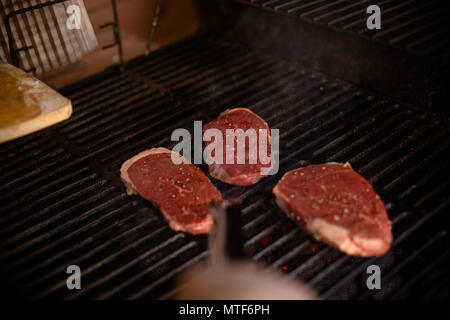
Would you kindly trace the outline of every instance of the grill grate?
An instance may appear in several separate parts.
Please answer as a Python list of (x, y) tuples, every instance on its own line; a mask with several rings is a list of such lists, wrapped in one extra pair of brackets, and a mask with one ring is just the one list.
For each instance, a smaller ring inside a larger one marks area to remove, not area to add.
[[(298, 18), (304, 21), (329, 28), (332, 30), (344, 32), (386, 45), (429, 56), (448, 58), (450, 53), (450, 29), (448, 23), (448, 15), (449, 3), (442, 1), (424, 1), (414, 0), (404, 1), (386, 0), (382, 1), (350, 0), (237, 0), (241, 2), (248, 3), (267, 10)], [(369, 5), (378, 5), (381, 10), (381, 30), (369, 30), (366, 26), (368, 15), (365, 11)]]
[[(225, 196), (240, 195), (251, 203), (242, 210), (244, 248), (247, 255), (290, 276), (303, 278), (327, 298), (358, 298), (435, 297), (445, 289), (440, 281), (445, 278), (448, 249), (448, 237), (444, 220), (448, 211), (448, 157), (450, 138), (443, 121), (408, 106), (400, 105), (341, 81), (312, 72), (213, 36), (199, 35), (131, 62), (125, 74), (108, 71), (66, 89), (64, 93), (73, 100), (74, 112), (72, 118), (51, 128), (3, 145), (0, 151), (0, 198), (4, 204), (0, 210), (0, 258), (3, 274), (8, 273), (8, 285), (26, 297), (89, 298), (169, 298), (177, 291), (170, 286), (178, 273), (207, 256), (206, 236), (193, 236), (172, 232), (156, 209), (138, 196), (126, 196), (119, 178), (119, 169), (122, 162), (144, 149), (159, 146), (171, 147), (170, 134), (177, 127), (191, 128), (194, 120), (210, 121), (228, 107), (247, 106), (266, 119), (271, 127), (280, 129), (280, 172), (251, 187), (233, 187), (214, 181)], [(356, 170), (369, 179), (385, 201), (392, 221), (395, 241), (389, 254), (381, 258), (367, 259), (348, 257), (314, 240), (288, 219), (275, 205), (270, 191), (283, 173), (296, 167), (327, 161), (349, 161)], [(365, 267), (375, 263), (382, 267), (384, 288), (375, 293), (365, 289)], [(66, 266), (78, 264), (82, 271), (82, 290), (73, 292), (66, 289)]]

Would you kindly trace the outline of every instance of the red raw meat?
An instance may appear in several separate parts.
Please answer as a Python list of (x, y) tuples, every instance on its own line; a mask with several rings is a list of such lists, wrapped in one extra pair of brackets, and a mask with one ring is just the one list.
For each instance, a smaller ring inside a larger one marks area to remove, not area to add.
[[(255, 184), (265, 176), (261, 174), (261, 168), (270, 168), (271, 164), (262, 164), (258, 156), (257, 164), (250, 164), (249, 161), (249, 143), (246, 143), (245, 154), (245, 164), (237, 164), (237, 149), (235, 147), (234, 164), (229, 164), (225, 163), (225, 157), (226, 153), (224, 148), (224, 153), (223, 164), (213, 164), (209, 165), (209, 172), (212, 177), (229, 184), (244, 186)], [(270, 130), (268, 125), (264, 120), (247, 108), (237, 108), (224, 111), (217, 119), (208, 123), (203, 126), (203, 131), (214, 128), (222, 131), (223, 143), (225, 147), (226, 139), (226, 129), (241, 129), (245, 131), (249, 129), (253, 129), (258, 133), (260, 129), (267, 130), (267, 156), (270, 157)], [(206, 146), (213, 142), (211, 141), (205, 141)], [(252, 145), (250, 148), (258, 148)]]
[[(127, 194), (138, 194), (157, 205), (173, 230), (196, 234), (208, 233), (212, 229), (213, 222), (210, 212), (210, 204), (220, 204), (222, 200), (221, 195), (202, 171), (191, 163), (173, 164), (171, 157), (173, 151), (163, 148), (155, 148), (140, 153), (124, 163), (121, 168), (121, 178), (127, 188)], [(177, 152), (176, 156), (182, 157)]]
[(368, 181), (353, 170), (350, 164), (328, 163), (329, 164), (313, 165), (296, 169), (286, 173), (273, 190), (277, 203), (290, 218), (304, 228), (317, 239), (337, 248), (350, 255), (367, 257), (383, 255), (389, 250), (392, 240), (391, 224), (386, 210), (382, 201)]

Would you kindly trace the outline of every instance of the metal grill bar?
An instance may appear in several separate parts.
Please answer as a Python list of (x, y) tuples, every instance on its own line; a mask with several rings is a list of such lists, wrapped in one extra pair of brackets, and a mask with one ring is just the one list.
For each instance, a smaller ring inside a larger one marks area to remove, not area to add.
[[(82, 262), (91, 259), (101, 260), (104, 256), (109, 254), (108, 250), (128, 241), (131, 241), (126, 237), (135, 238), (136, 233), (146, 232), (152, 235), (152, 238), (162, 231), (167, 229), (166, 226), (161, 226), (162, 222), (156, 216), (147, 221), (121, 233), (117, 233), (117, 229), (116, 224), (112, 224), (94, 236), (86, 239), (75, 248), (67, 248), (56, 255), (52, 257), (43, 264), (36, 268), (25, 270), (16, 278), (23, 281), (33, 278), (33, 274), (43, 273), (42, 269), (46, 268), (47, 269), (53, 265), (57, 265), (59, 268), (53, 268), (37, 281), (32, 286), (40, 285), (45, 281), (56, 277), (60, 272), (64, 271), (64, 258), (73, 254), (74, 249), (79, 250), (85, 249), (86, 254), (80, 257), (79, 261)], [(97, 246), (91, 250), (86, 250), (94, 240), (98, 239)], [(134, 217), (130, 215), (127, 219), (123, 220), (125, 224), (128, 221), (132, 222)], [(148, 216), (148, 210), (139, 209), (146, 212)], [(146, 237), (142, 242), (148, 240)], [(28, 289), (33, 288), (29, 286)]]
[[(414, 279), (410, 281), (397, 291), (392, 294), (392, 297), (397, 300), (405, 296), (408, 290), (420, 280), (421, 280), (431, 273), (440, 265), (442, 270), (445, 270), (446, 262), (448, 262), (448, 258), (449, 252), (447, 251), (434, 260), (430, 262), (426, 268), (420, 271)], [(445, 275), (439, 274), (437, 278), (438, 279), (431, 288), (432, 288), (431, 292), (425, 297), (429, 299), (433, 298), (433, 293), (439, 290), (447, 287), (448, 282), (449, 278), (445, 278)], [(445, 297), (445, 293), (438, 296)]]

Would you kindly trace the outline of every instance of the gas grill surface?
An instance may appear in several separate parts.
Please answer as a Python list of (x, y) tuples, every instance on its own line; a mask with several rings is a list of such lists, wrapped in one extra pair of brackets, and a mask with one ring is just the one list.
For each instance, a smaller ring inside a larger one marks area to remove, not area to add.
[[(110, 70), (62, 90), (73, 102), (73, 116), (64, 123), (0, 146), (0, 265), (4, 285), (16, 295), (28, 297), (87, 298), (171, 298), (176, 291), (172, 281), (180, 272), (207, 257), (207, 237), (172, 232), (156, 208), (138, 196), (127, 196), (120, 180), (119, 168), (123, 162), (140, 151), (158, 146), (171, 147), (170, 134), (176, 128), (192, 129), (194, 120), (210, 121), (228, 107), (249, 107), (280, 132), (280, 172), (251, 187), (233, 187), (213, 180), (225, 197), (239, 195), (248, 203), (242, 211), (242, 228), (245, 253), (254, 260), (308, 282), (325, 298), (443, 298), (448, 291), (448, 237), (447, 233), (450, 137), (447, 130), (447, 122), (412, 106), (399, 103), (347, 83), (275, 58), (213, 35), (201, 34), (130, 62), (124, 74)], [(286, 171), (302, 166), (329, 161), (348, 162), (371, 182), (384, 201), (392, 221), (395, 240), (389, 253), (385, 257), (368, 259), (350, 257), (316, 241), (287, 218), (275, 204), (271, 189)], [(66, 267), (72, 264), (80, 265), (82, 275), (82, 290), (69, 291), (66, 287)], [(382, 290), (366, 290), (366, 266), (378, 264), (382, 271)]]

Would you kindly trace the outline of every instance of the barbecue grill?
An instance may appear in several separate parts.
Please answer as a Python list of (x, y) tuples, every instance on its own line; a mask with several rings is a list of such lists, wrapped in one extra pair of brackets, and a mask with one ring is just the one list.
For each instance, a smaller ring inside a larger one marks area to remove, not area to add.
[[(236, 187), (213, 181), (224, 196), (242, 199), (238, 212), (240, 224), (233, 227), (242, 239), (243, 255), (311, 285), (324, 299), (440, 299), (448, 296), (448, 261), (449, 163), (450, 137), (448, 132), (450, 29), (449, 3), (442, 1), (392, 1), (256, 0), (252, 1), (197, 1), (201, 29), (196, 35), (104, 71), (61, 90), (73, 103), (73, 117), (60, 124), (2, 145), (0, 149), (0, 265), (3, 285), (8, 295), (30, 298), (172, 298), (178, 291), (173, 281), (181, 272), (208, 258), (207, 236), (194, 236), (172, 231), (156, 208), (139, 196), (127, 196), (118, 171), (122, 163), (142, 150), (160, 146), (171, 148), (170, 133), (177, 128), (191, 129), (194, 120), (210, 121), (227, 108), (237, 106), (248, 107), (267, 121), (270, 127), (280, 129), (280, 171), (251, 187)], [(317, 241), (291, 221), (276, 205), (271, 190), (284, 173), (297, 167), (331, 161), (350, 162), (354, 169), (368, 179), (385, 202), (392, 224), (395, 239), (389, 253), (379, 259), (351, 257)], [(367, 30), (365, 10), (369, 4), (379, 4), (382, 13), (381, 30)], [(83, 290), (68, 290), (66, 267), (72, 264), (81, 266)], [(382, 289), (368, 290), (366, 267), (374, 264), (380, 266), (382, 273)]]

